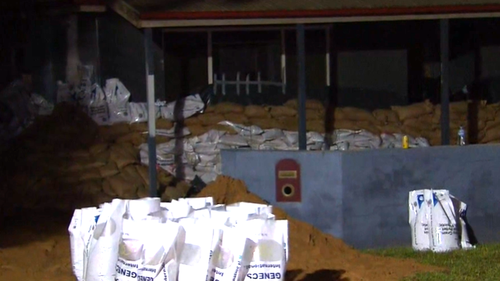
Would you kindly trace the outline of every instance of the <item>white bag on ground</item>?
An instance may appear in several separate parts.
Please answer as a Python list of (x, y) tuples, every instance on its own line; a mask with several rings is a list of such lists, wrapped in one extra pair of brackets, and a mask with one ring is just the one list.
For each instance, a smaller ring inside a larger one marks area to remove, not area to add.
[(219, 230), (215, 230), (210, 221), (206, 219), (186, 218), (181, 218), (179, 223), (184, 231), (185, 238), (183, 248), (179, 258), (179, 264), (178, 281), (206, 280), (208, 275), (209, 263), (210, 258), (213, 251), (213, 244), (214, 234)]
[(261, 223), (260, 227), (255, 228), (260, 230), (257, 234), (256, 240), (258, 241), (257, 247), (255, 250), (251, 264), (246, 276), (245, 280), (252, 280), (256, 279), (261, 280), (285, 280), (286, 264), (288, 257), (288, 221), (284, 220), (280, 220), (276, 221), (272, 220), (255, 220), (250, 222), (250, 224)]
[[(182, 118), (186, 119), (190, 117), (203, 110), (205, 106), (204, 102), (198, 94), (194, 94), (196, 95), (191, 95), (184, 98), (184, 102), (182, 110)], [(177, 116), (174, 116), (175, 112), (175, 108), (177, 101), (169, 103), (165, 106), (161, 108), (161, 114), (162, 118), (170, 120), (175, 120)]]
[(35, 111), (34, 113), (37, 115), (47, 116), (52, 114), (54, 107), (54, 105), (46, 100), (44, 97), (35, 93), (32, 93), (30, 99), (34, 107)]
[(184, 242), (178, 237), (179, 225), (171, 221), (167, 221), (166, 223), (159, 223), (155, 221), (141, 221), (143, 231), (141, 237), (144, 241), (144, 245), (142, 259), (142, 265), (138, 271), (138, 276), (137, 280), (142, 281), (177, 281), (178, 265), (176, 258), (177, 252), (181, 249), (176, 247)]
[(88, 112), (91, 118), (99, 125), (104, 125), (109, 124), (109, 116), (108, 105), (106, 101), (106, 97), (100, 86), (98, 84), (94, 84), (92, 87), (90, 99)]
[(467, 204), (466, 204), (455, 197), (451, 195), (450, 196), (452, 201), (454, 205), (455, 211), (457, 215), (457, 220), (460, 226), (459, 230), (459, 234), (461, 247), (463, 249), (471, 249), (476, 247), (472, 244), (469, 237), (467, 227), (466, 218), (467, 208)]
[(74, 102), (74, 100), (71, 94), (71, 92), (70, 85), (61, 81), (57, 81), (57, 93), (56, 102), (59, 103), (65, 102), (72, 103)]
[(426, 251), (431, 249), (431, 237), (429, 231), (429, 224), (432, 206), (432, 200), (428, 200), (424, 199), (433, 196), (425, 193), (429, 192), (433, 192), (429, 190), (417, 190), (409, 192), (409, 222), (411, 230), (412, 248), (417, 251)]
[(116, 265), (118, 257), (118, 250), (122, 227), (122, 219), (125, 209), (126, 201), (118, 199), (114, 199), (111, 203), (105, 203), (96, 225), (92, 239), (89, 241), (90, 245), (88, 248), (88, 263), (87, 272), (85, 277), (85, 281), (114, 281), (116, 276)]
[[(452, 251), (460, 248), (459, 229), (456, 211), (448, 190), (417, 190), (409, 193), (409, 220), (412, 230), (412, 245), (415, 250), (431, 250), (435, 252), (441, 252)], [(428, 242), (425, 239), (427, 236)]]
[(248, 235), (252, 225), (247, 221), (224, 227), (220, 234), (217, 245), (215, 245), (213, 254), (210, 260), (209, 280), (227, 281), (244, 280), (248, 272), (257, 243)]
[(96, 223), (101, 211), (96, 208), (92, 207), (90, 208), (76, 209), (74, 213), (68, 229), (70, 236), (71, 257), (73, 273), (78, 281), (85, 281), (84, 277), (88, 261), (85, 257), (85, 250), (87, 241), (92, 238)]
[(116, 78), (106, 80), (105, 90), (106, 98), (108, 104), (110, 119), (110, 123), (130, 122), (130, 118), (128, 101), (131, 95), (130, 93), (120, 80)]

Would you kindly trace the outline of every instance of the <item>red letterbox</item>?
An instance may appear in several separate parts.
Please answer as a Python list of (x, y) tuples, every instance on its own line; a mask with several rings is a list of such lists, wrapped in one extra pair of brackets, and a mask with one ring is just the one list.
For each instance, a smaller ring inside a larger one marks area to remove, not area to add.
[(295, 160), (291, 159), (282, 159), (277, 163), (275, 168), (276, 190), (276, 202), (301, 202), (301, 181), (300, 166)]

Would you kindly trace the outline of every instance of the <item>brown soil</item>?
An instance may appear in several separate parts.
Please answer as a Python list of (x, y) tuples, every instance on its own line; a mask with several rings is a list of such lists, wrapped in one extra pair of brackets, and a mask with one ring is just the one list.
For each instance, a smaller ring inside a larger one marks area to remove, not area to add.
[[(411, 276), (419, 272), (435, 271), (439, 268), (419, 264), (412, 260), (403, 260), (363, 254), (347, 245), (342, 241), (330, 235), (323, 233), (311, 225), (297, 220), (290, 217), (281, 209), (274, 207), (274, 213), (278, 219), (287, 219), (289, 223), (289, 235), (290, 257), (287, 267), (287, 281), (297, 280), (306, 281), (320, 280), (347, 281), (359, 281), (363, 280), (380, 281), (400, 280), (401, 278)], [(228, 177), (220, 176), (217, 181), (205, 188), (198, 196), (203, 197), (213, 197), (218, 204), (229, 204), (244, 201), (265, 204), (263, 200), (253, 194), (249, 193), (243, 182)]]

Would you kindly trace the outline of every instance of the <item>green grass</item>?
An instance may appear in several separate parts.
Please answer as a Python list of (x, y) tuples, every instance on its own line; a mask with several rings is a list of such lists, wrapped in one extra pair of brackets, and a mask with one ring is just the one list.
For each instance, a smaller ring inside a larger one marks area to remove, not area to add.
[(500, 281), (500, 244), (491, 244), (489, 245), (480, 245), (475, 249), (464, 251), (461, 250), (448, 253), (416, 252), (409, 248), (396, 248), (377, 250), (369, 250), (368, 253), (385, 256), (400, 258), (412, 258), (424, 264), (428, 264), (446, 268), (446, 272), (430, 273), (423, 273), (411, 278), (404, 279), (404, 281), (496, 281)]

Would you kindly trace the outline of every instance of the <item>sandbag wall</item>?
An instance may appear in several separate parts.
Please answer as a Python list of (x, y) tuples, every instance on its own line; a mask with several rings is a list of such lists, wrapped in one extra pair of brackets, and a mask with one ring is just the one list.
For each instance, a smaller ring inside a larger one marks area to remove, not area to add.
[[(365, 130), (375, 134), (388, 133), (401, 133), (416, 137), (424, 137), (433, 145), (441, 145), (441, 104), (434, 105), (427, 101), (406, 106), (394, 106), (390, 109), (380, 109), (370, 112), (362, 109), (349, 107), (343, 108), (335, 108), (331, 116), (325, 116), (325, 107), (318, 101), (309, 99), (306, 103), (306, 130), (322, 133), (325, 131), (325, 120), (332, 123), (334, 129)], [(184, 122), (193, 135), (200, 135), (212, 129), (220, 130), (234, 133), (229, 127), (218, 125), (218, 123), (225, 120), (244, 125), (256, 125), (264, 129), (276, 128), (291, 131), (296, 131), (298, 127), (297, 109), (298, 105), (297, 100), (290, 100), (282, 106), (259, 106), (255, 105), (245, 106), (228, 103), (221, 103), (207, 108), (205, 113), (188, 118)], [(477, 129), (475, 138), (478, 143), (491, 143), (500, 142), (500, 104), (473, 103), (465, 101), (450, 103), (450, 134), (451, 144), (455, 144), (458, 130), (461, 125), (466, 129), (473, 127)], [(468, 120), (473, 111), (478, 114), (474, 124), (469, 124)]]
[[(124, 123), (111, 126), (99, 126), (79, 108), (69, 104), (61, 103), (56, 106), (51, 116), (38, 116), (32, 125), (20, 134), (8, 151), (4, 152), (0, 158), (0, 170), (2, 174), (0, 186), (0, 205), (3, 209), (2, 215), (7, 215), (17, 208), (54, 209), (71, 211), (77, 207), (94, 206), (117, 197), (134, 199), (148, 196), (148, 168), (140, 164), (137, 146), (146, 141), (146, 123), (130, 124)], [(186, 182), (178, 182), (165, 172), (159, 169), (158, 176), (160, 194), (165, 194), (162, 199), (167, 200), (184, 196), (189, 188)], [(158, 120), (157, 128), (171, 128), (171, 122), (166, 120)], [(164, 142), (168, 139), (158, 136), (156, 142)]]

